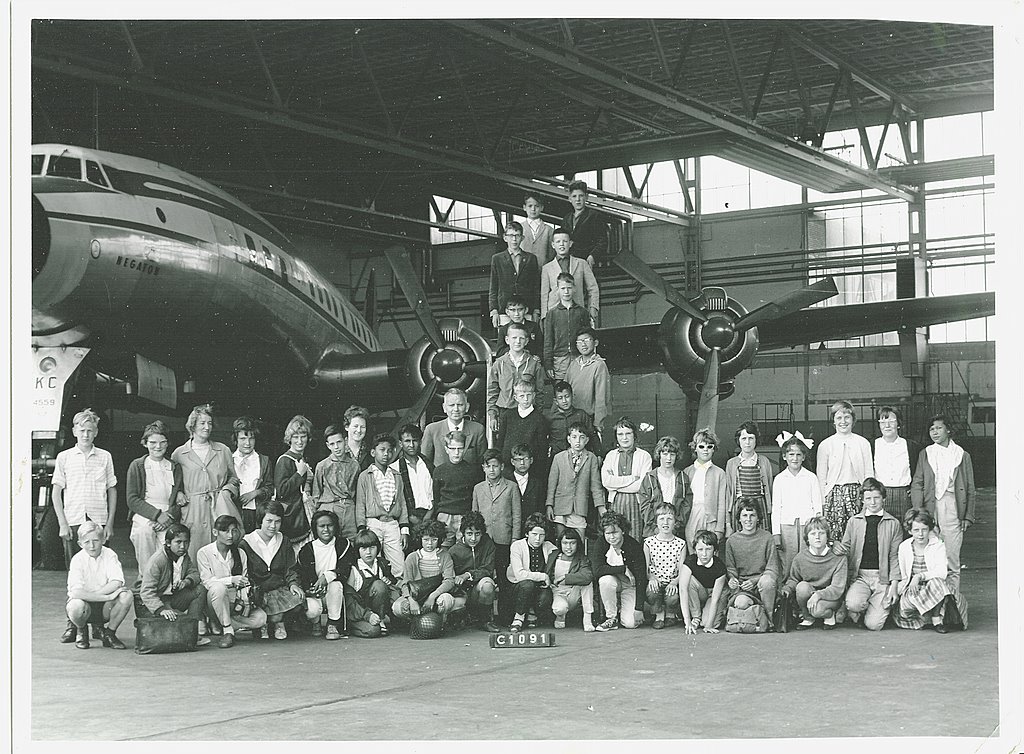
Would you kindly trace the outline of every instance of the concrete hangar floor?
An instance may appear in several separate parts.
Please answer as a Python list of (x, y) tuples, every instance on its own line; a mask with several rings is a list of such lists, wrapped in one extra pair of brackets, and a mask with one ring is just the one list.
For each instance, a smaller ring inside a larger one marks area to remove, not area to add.
[[(886, 628), (879, 634), (848, 626), (836, 630), (750, 636), (728, 634), (687, 636), (680, 628), (584, 634), (579, 625), (558, 632), (554, 647), (515, 651), (489, 649), (487, 634), (469, 629), (432, 641), (412, 641), (401, 631), (385, 639), (330, 642), (294, 634), (286, 641), (254, 641), (245, 633), (230, 651), (211, 645), (189, 654), (136, 656), (130, 618), (118, 632), (130, 651), (116, 652), (95, 642), (88, 652), (57, 643), (64, 625), (65, 573), (35, 570), (32, 575), (31, 654), (31, 738), (37, 740), (211, 741), (244, 740), (699, 739), (817, 737), (989, 737), (999, 725), (997, 635), (995, 490), (979, 490), (978, 521), (964, 540), (962, 587), (970, 603), (970, 630), (946, 635)], [(121, 554), (131, 551), (126, 531), (117, 531), (113, 548)], [(126, 578), (134, 579), (134, 564), (125, 559)]]

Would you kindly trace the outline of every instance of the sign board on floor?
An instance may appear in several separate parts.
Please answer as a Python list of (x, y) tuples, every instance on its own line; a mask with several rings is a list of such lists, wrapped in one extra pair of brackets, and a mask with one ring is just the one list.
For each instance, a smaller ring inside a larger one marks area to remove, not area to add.
[(549, 631), (542, 631), (526, 630), (519, 632), (511, 632), (494, 634), (490, 634), (490, 648), (527, 648), (550, 647), (555, 645), (555, 635)]

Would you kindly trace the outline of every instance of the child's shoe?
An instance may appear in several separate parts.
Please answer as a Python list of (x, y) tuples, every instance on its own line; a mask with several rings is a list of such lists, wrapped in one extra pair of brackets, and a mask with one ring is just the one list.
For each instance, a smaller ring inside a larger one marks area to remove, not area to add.
[(562, 618), (558, 618), (556, 617), (552, 626), (556, 629), (564, 629), (566, 626), (566, 621)]
[(78, 630), (76, 625), (68, 619), (66, 628), (60, 638), (60, 643), (64, 644), (75, 643), (77, 638)]
[(104, 647), (122, 650), (126, 649), (125, 645), (116, 635), (114, 631), (108, 628), (103, 628), (102, 633), (102, 643)]
[(318, 618), (317, 620), (311, 623), (311, 635), (314, 637), (320, 637), (324, 635), (324, 631)]
[(274, 638), (277, 640), (283, 640), (287, 639), (288, 635), (284, 622), (275, 624), (274, 633)]
[(325, 640), (330, 640), (332, 641), (340, 639), (341, 637), (339, 632), (337, 626), (332, 623), (327, 626), (325, 637), (324, 635)]
[(606, 632), (618, 629), (619, 625), (617, 618), (613, 617), (607, 619), (603, 622), (595, 627), (595, 630), (599, 632)]

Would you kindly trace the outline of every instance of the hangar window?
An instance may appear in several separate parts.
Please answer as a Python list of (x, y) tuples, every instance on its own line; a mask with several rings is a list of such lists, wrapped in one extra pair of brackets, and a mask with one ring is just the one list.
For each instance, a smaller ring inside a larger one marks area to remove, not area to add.
[(77, 179), (81, 179), (82, 175), (81, 170), (81, 159), (63, 156), (52, 156), (47, 167), (47, 174), (51, 176)]
[[(449, 225), (496, 235), (500, 235), (493, 211), (489, 208), (442, 197), (434, 196), (430, 211), (431, 220)], [(480, 235), (431, 228), (431, 244), (441, 244), (478, 239)]]
[(31, 158), (31, 175), (41, 175), (45, 161), (45, 155), (39, 154), (33, 154)]
[(99, 186), (107, 187), (108, 185), (107, 181), (102, 172), (98, 163), (91, 160), (86, 160), (86, 172), (87, 180)]

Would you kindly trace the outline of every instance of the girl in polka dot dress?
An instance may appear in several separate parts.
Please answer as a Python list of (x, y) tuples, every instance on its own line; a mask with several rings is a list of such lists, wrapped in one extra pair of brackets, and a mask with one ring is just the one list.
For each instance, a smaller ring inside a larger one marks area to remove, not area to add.
[(676, 520), (675, 509), (671, 504), (663, 503), (655, 507), (654, 516), (658, 533), (644, 539), (643, 547), (648, 569), (648, 582), (645, 607), (654, 615), (653, 629), (659, 629), (676, 624), (680, 609), (679, 582), (679, 563), (686, 557), (687, 551), (685, 540), (675, 535), (674, 531)]

